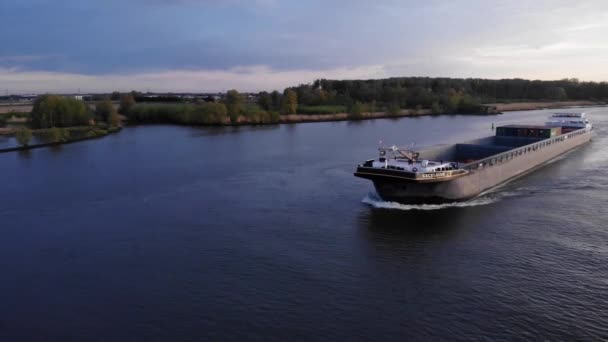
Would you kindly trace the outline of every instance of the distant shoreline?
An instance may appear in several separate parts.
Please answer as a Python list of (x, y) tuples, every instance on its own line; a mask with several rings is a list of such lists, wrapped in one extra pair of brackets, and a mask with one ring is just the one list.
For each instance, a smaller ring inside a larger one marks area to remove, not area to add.
[(608, 104), (606, 102), (594, 101), (551, 101), (545, 102), (537, 101), (535, 102), (532, 101), (528, 102), (523, 102), (501, 103), (489, 103), (483, 105), (495, 107), (498, 112), (519, 111), (538, 110), (549, 109), (560, 109), (572, 107), (584, 107), (601, 106), (605, 106)]
[[(404, 109), (398, 114), (391, 114), (384, 112), (363, 113), (357, 118), (352, 118), (348, 113), (326, 114), (297, 114), (281, 115), (278, 122), (265, 124), (249, 122), (245, 117), (240, 117), (238, 122), (221, 124), (221, 126), (265, 125), (272, 124), (287, 124), (342, 121), (357, 121), (378, 119), (391, 118), (416, 117), (434, 115), (458, 115), (453, 113), (432, 113), (430, 109)], [(549, 101), (545, 102), (535, 101), (529, 101), (527, 102), (497, 103), (488, 103), (483, 105), (494, 108), (493, 113), (481, 114), (460, 114), (463, 115), (495, 115), (511, 111), (521, 111), (551, 109), (560, 109), (574, 107), (606, 106), (606, 102), (592, 101)], [(0, 114), (5, 114), (11, 112), (22, 113), (31, 111), (32, 104), (16, 104), (4, 105), (0, 104)], [(10, 135), (14, 133), (14, 130), (9, 128), (0, 128), (0, 135)]]
[(280, 119), (280, 124), (338, 121), (356, 121), (389, 118), (416, 117), (434, 115), (496, 115), (511, 111), (521, 111), (551, 109), (558, 109), (574, 107), (606, 106), (606, 102), (582, 101), (555, 101), (551, 102), (524, 102), (502, 103), (492, 103), (483, 105), (496, 108), (494, 113), (480, 114), (465, 114), (443, 113), (433, 113), (428, 109), (422, 109), (418, 110), (414, 109), (403, 110), (398, 114), (390, 114), (386, 112), (362, 113), (361, 117), (357, 119), (350, 118), (347, 113), (331, 114), (317, 114), (313, 115), (305, 114), (300, 114), (282, 115)]

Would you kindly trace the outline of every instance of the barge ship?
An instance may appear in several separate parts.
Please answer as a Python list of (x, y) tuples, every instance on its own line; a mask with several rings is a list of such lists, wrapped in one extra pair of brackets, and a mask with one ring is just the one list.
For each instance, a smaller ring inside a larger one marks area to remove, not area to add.
[(593, 135), (593, 128), (583, 113), (556, 113), (543, 125), (510, 125), (497, 127), (495, 135), (451, 145), (440, 146), (424, 150), (416, 151), (411, 148), (388, 147), (380, 146), (378, 159), (370, 159), (359, 165), (353, 175), (372, 181), (378, 194), (383, 200), (407, 204), (434, 203), (446, 203), (469, 200), (483, 192), (538, 168), (550, 161), (577, 147), (590, 141)]

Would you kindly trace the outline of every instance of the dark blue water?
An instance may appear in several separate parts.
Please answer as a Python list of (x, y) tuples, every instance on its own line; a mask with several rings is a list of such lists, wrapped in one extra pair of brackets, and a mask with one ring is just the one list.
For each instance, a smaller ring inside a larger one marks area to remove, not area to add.
[(608, 194), (608, 109), (586, 109), (598, 132), (594, 141), (532, 174), (462, 206), (404, 206), (375, 200), (371, 183), (351, 176), (356, 164), (375, 155), (379, 139), (386, 143), (427, 145), (453, 142), (491, 134), (490, 123), (542, 122), (549, 112), (521, 112), (489, 117), (463, 116), (273, 126), (254, 128), (196, 128), (153, 126), (129, 128), (106, 138), (49, 149), (0, 155), (0, 341), (92, 341), (313, 340), (317, 341), (362, 340), (595, 340), (608, 338)]

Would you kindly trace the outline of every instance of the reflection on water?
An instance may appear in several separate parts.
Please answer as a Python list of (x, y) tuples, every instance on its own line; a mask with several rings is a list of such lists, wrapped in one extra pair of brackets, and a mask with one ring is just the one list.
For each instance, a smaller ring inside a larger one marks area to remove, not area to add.
[(417, 236), (421, 236), (442, 235), (458, 229), (460, 220), (465, 213), (461, 210), (455, 207), (435, 212), (433, 211), (406, 211), (392, 210), (374, 209), (363, 211), (358, 218), (361, 225), (375, 235), (393, 236), (399, 239)]
[(32, 158), (32, 150), (21, 150), (14, 152), (9, 152), (12, 153), (16, 153), (19, 158), (22, 159), (27, 159), (25, 160)]
[(199, 129), (195, 129), (192, 134), (193, 137), (198, 137), (196, 136), (204, 137), (220, 135), (233, 134), (237, 134), (246, 132), (257, 131), (261, 132), (266, 131), (270, 131), (278, 129), (281, 126), (277, 125), (269, 125), (247, 126), (229, 126), (207, 127), (202, 127)]

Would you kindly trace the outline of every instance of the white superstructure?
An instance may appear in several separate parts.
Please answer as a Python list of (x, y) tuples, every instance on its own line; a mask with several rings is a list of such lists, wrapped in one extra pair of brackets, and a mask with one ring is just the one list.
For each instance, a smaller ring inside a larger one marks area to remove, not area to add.
[(568, 129), (585, 129), (589, 131), (592, 130), (592, 126), (585, 116), (584, 112), (579, 113), (556, 113), (550, 116), (548, 121), (546, 122), (546, 126), (555, 127), (560, 127)]
[(404, 171), (415, 173), (438, 172), (458, 170), (458, 163), (447, 161), (418, 160), (419, 155), (418, 153), (408, 148), (401, 148), (394, 146), (390, 147), (379, 147), (379, 159), (371, 161), (373, 160), (368, 161), (372, 167)]

